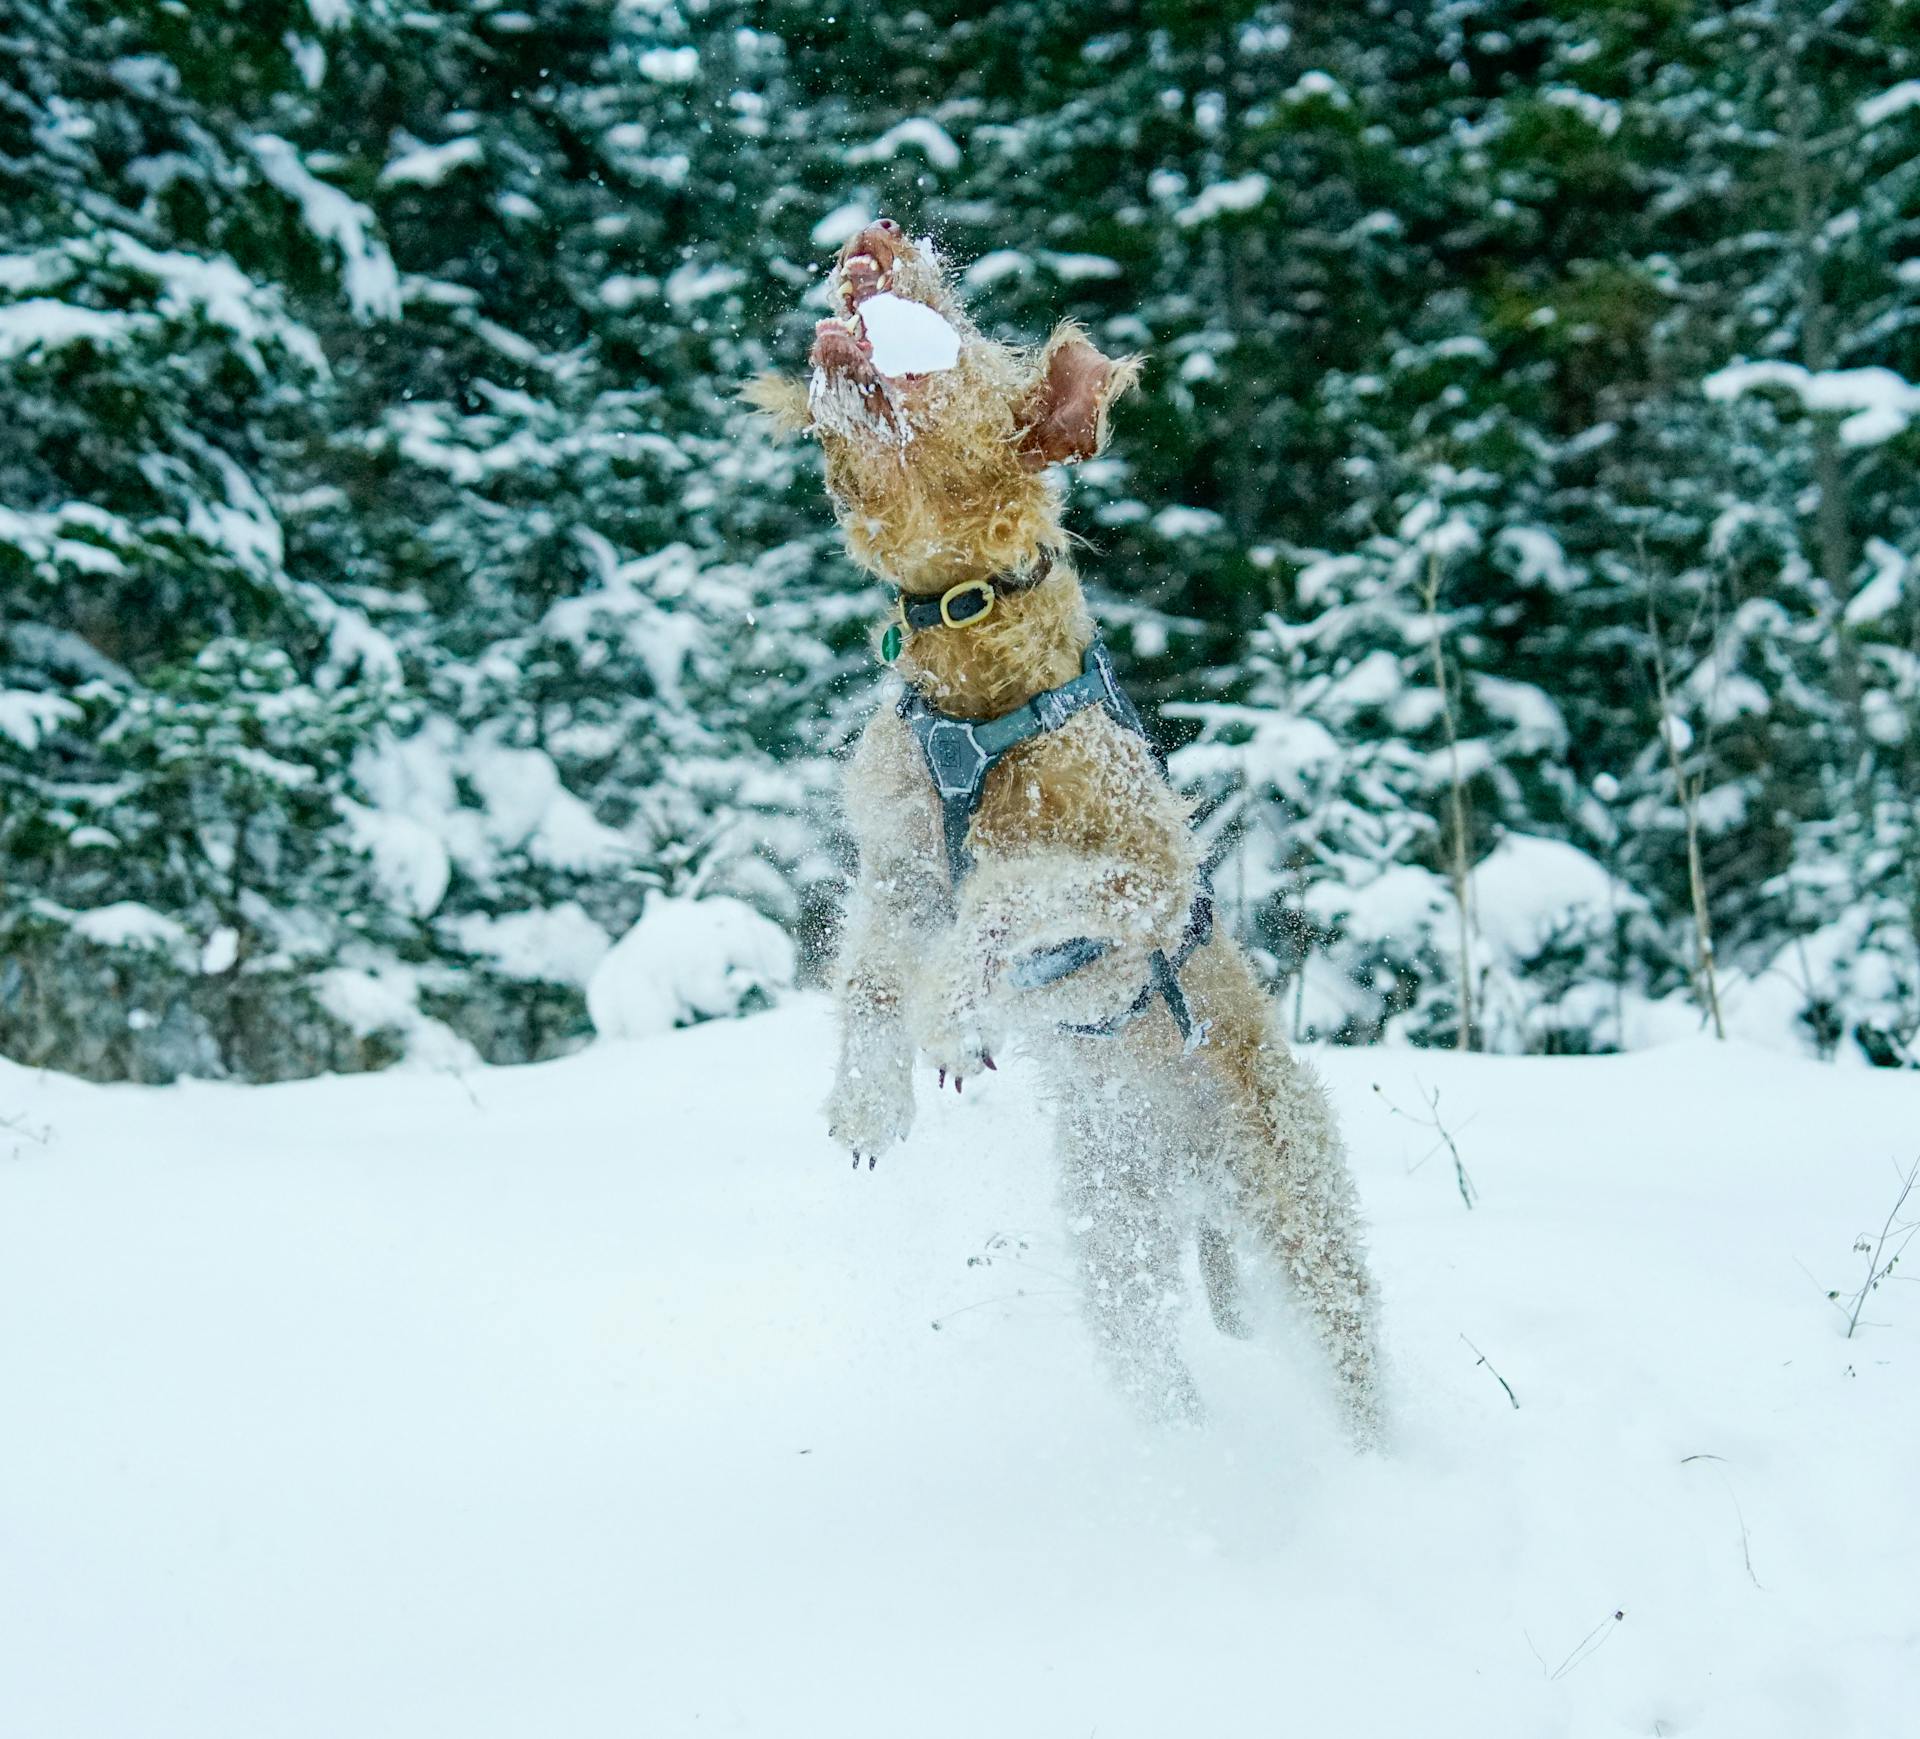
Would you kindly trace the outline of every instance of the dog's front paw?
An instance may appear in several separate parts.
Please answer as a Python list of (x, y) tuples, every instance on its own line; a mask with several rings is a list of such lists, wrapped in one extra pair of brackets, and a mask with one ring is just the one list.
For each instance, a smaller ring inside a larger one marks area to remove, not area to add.
[(956, 1092), (962, 1091), (965, 1077), (998, 1068), (993, 1054), (999, 1043), (998, 1035), (989, 1031), (976, 1007), (964, 1006), (947, 1010), (921, 1032), (919, 1042), (922, 1055), (938, 1072), (939, 1085), (945, 1087), (950, 1077)]
[(864, 1155), (871, 1171), (877, 1163), (878, 1154), (910, 1133), (915, 1109), (910, 1058), (888, 1059), (882, 1063), (844, 1064), (823, 1109), (832, 1138), (851, 1151), (856, 1171)]

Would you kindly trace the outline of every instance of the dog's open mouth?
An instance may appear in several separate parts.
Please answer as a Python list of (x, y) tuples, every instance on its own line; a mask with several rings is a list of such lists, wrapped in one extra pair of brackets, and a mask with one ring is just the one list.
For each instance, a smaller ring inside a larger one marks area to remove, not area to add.
[(959, 358), (960, 336), (948, 319), (930, 304), (895, 292), (895, 267), (903, 244), (898, 227), (883, 219), (851, 238), (835, 268), (835, 290), (844, 314), (818, 323), (813, 358), (816, 369), (866, 387), (884, 382), (901, 383), (954, 368)]

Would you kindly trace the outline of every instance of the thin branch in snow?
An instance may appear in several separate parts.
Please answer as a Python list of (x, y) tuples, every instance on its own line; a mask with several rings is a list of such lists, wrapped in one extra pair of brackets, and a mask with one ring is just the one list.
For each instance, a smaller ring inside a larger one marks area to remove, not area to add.
[(1439, 699), (1449, 760), (1449, 802), (1450, 840), (1448, 879), (1458, 915), (1458, 991), (1460, 1005), (1456, 1049), (1473, 1049), (1474, 1010), (1471, 941), (1473, 925), (1468, 803), (1459, 750), (1457, 722), (1447, 670), (1444, 631), (1438, 607), (1442, 580), (1437, 539), (1428, 538), (1426, 577), (1421, 588), (1421, 600), (1429, 627), (1431, 664)]
[(1429, 1110), (1429, 1117), (1420, 1118), (1405, 1112), (1394, 1103), (1376, 1082), (1372, 1089), (1381, 1099), (1391, 1114), (1435, 1131), (1440, 1139), (1418, 1163), (1422, 1164), (1443, 1145), (1452, 1158), (1457, 1185), (1465, 1206), (1470, 1210), (1476, 1205), (1477, 1191), (1468, 1174), (1454, 1137), (1441, 1120), (1438, 1111), (1440, 1093), (1436, 1088), (1429, 1093), (1416, 1079)]
[(936, 1331), (942, 1330), (948, 1322), (959, 1315), (991, 1305), (1009, 1303), (1021, 1299), (1069, 1296), (1078, 1296), (1074, 1288), (1054, 1288), (1035, 1290), (1017, 1288), (1013, 1292), (975, 1301), (930, 1320), (930, 1327)]
[(1514, 1409), (1519, 1410), (1520, 1404), (1512, 1387), (1471, 1340), (1462, 1333), (1459, 1338), (1476, 1354), (1476, 1364), (1485, 1366), (1506, 1393)]
[[(1750, 1535), (1741, 1506), (1730, 1481), (1723, 1471), (1719, 1475), (1733, 1505), (1740, 1531), (1743, 1560), (1748, 1577), (1756, 1589), (1765, 1591), (1755, 1572), (1750, 1549)], [(1699, 1453), (1681, 1458), (1681, 1465), (1708, 1461), (1725, 1465), (1725, 1457), (1708, 1453)]]
[[(1624, 1620), (1624, 1609), (1616, 1609), (1599, 1623), (1569, 1654), (1558, 1667), (1547, 1674), (1549, 1682), (1557, 1682), (1598, 1651), (1611, 1636), (1618, 1624)], [(1541, 1658), (1535, 1648), (1536, 1660)], [(1529, 1648), (1534, 1647), (1528, 1636)]]
[[(1715, 949), (1701, 842), (1700, 806), (1707, 779), (1706, 757), (1710, 749), (1710, 738), (1694, 771), (1689, 774), (1684, 759), (1688, 726), (1675, 707), (1669, 675), (1666, 643), (1657, 610), (1658, 592), (1642, 546), (1639, 556), (1646, 590), (1647, 623), (1659, 714), (1659, 730), (1684, 822), (1689, 883), (1696, 948), (1696, 989), (1718, 1040), (1726, 1037), (1719, 995)], [(1719, 651), (1716, 644), (1712, 651), (1717, 684)], [(1714, 709), (1708, 706), (1709, 730)]]
[(1836, 1291), (1824, 1287), (1818, 1278), (1808, 1266), (1797, 1257), (1793, 1257), (1794, 1263), (1821, 1292), (1823, 1296), (1842, 1318), (1847, 1317), (1847, 1307), (1840, 1299)]
[[(51, 1125), (36, 1125), (29, 1122), (22, 1113), (0, 1116), (0, 1130), (19, 1136), (36, 1145), (45, 1146), (51, 1143), (54, 1131)], [(16, 1146), (14, 1157), (18, 1157), (19, 1150)]]
[[(1864, 1233), (1853, 1246), (1855, 1252), (1867, 1254), (1869, 1258), (1866, 1275), (1857, 1293), (1852, 1296), (1850, 1311), (1844, 1303), (1839, 1306), (1849, 1314), (1845, 1338), (1851, 1339), (1860, 1323), (1861, 1313), (1870, 1294), (1892, 1275), (1906, 1248), (1920, 1229), (1920, 1220), (1902, 1220), (1901, 1216), (1920, 1181), (1920, 1159), (1900, 1175), (1901, 1187), (1875, 1239), (1870, 1240)], [(1836, 1291), (1827, 1293), (1838, 1304), (1842, 1295)]]
[(980, 1250), (967, 1258), (966, 1267), (994, 1267), (996, 1259), (1065, 1286), (1072, 1285), (1071, 1277), (1056, 1273), (1028, 1259), (1031, 1246), (1027, 1236), (1012, 1232), (996, 1232), (985, 1241)]

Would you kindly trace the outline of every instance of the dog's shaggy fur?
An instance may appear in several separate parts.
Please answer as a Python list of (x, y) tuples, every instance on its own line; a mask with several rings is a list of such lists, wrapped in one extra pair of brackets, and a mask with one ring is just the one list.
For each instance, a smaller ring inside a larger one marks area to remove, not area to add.
[[(1347, 1420), (1362, 1441), (1377, 1429), (1374, 1297), (1337, 1125), (1320, 1084), (1284, 1045), (1272, 1007), (1244, 956), (1219, 932), (1186, 963), (1180, 982), (1206, 1042), (1189, 1051), (1162, 1000), (1108, 1036), (1071, 1035), (1063, 1026), (1100, 1024), (1131, 1004), (1149, 979), (1149, 956), (1178, 950), (1200, 868), (1188, 812), (1141, 740), (1096, 707), (1012, 751), (991, 771), (968, 839), (977, 867), (951, 895), (939, 807), (919, 747), (890, 704), (876, 713), (846, 769), (846, 808), (861, 856), (841, 957), (842, 1051), (827, 1116), (858, 1164), (909, 1133), (915, 1051), (959, 1084), (1013, 1031), (1040, 1057), (1057, 1111), (1070, 1212), (1094, 1335), (1126, 1390), (1157, 1417), (1195, 1418), (1199, 1404), (1176, 1344), (1184, 1236), (1199, 1225), (1202, 1273), (1217, 1324), (1241, 1333), (1233, 1227), (1273, 1257), (1301, 1301), (1333, 1366)], [(808, 381), (764, 377), (748, 396), (781, 426), (821, 441), (829, 493), (853, 557), (877, 576), (920, 598), (984, 576), (1043, 576), (1001, 597), (983, 622), (911, 634), (893, 668), (946, 713), (991, 719), (1076, 676), (1093, 633), (1047, 467), (1092, 456), (1106, 441), (1108, 408), (1138, 374), (1135, 360), (1107, 360), (1070, 324), (1034, 353), (987, 340), (966, 317), (932, 249), (883, 221), (849, 239), (831, 283), (845, 315), (819, 323)], [(859, 308), (882, 290), (936, 309), (961, 335), (958, 364), (941, 373), (890, 378), (874, 368)], [(1101, 957), (1042, 989), (1015, 989), (1010, 963), (1076, 937), (1109, 943)]]

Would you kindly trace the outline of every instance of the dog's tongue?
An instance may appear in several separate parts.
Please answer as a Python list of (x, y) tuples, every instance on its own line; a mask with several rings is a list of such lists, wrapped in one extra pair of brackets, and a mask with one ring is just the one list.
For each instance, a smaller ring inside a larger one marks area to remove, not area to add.
[(877, 371), (892, 377), (950, 370), (958, 360), (961, 339), (950, 323), (933, 308), (886, 292), (868, 296), (857, 307), (871, 351), (870, 361)]

